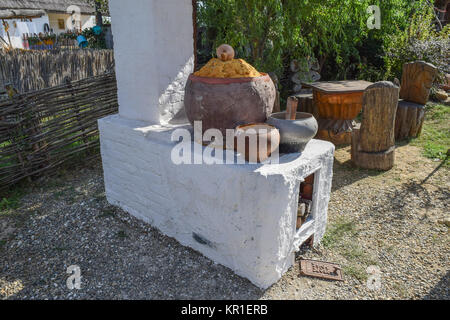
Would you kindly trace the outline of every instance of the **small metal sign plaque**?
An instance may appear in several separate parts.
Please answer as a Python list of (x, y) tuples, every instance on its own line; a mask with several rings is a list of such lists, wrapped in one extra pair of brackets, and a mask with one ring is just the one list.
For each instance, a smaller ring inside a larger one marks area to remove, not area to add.
[(330, 280), (343, 281), (343, 277), (342, 270), (340, 265), (331, 263), (311, 260), (302, 259), (300, 262), (300, 274), (304, 276), (308, 276)]

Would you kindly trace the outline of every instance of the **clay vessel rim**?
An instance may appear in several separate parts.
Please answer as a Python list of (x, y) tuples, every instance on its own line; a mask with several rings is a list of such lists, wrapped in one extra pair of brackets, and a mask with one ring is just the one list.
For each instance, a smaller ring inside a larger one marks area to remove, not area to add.
[[(252, 129), (254, 129), (258, 135), (261, 134), (260, 131), (260, 129), (264, 129), (264, 128), (268, 129), (268, 132), (274, 131), (278, 131), (278, 129), (274, 126), (267, 123), (249, 123), (251, 124), (246, 124), (237, 126), (235, 129), (236, 133), (239, 131), (242, 132), (247, 132), (247, 130)], [(255, 128), (253, 127), (258, 127), (257, 126), (262, 128)]]
[[(279, 134), (279, 130), (274, 126), (270, 124), (260, 122), (262, 123), (253, 123), (245, 124), (238, 126), (234, 129), (235, 134), (234, 132), (235, 137), (242, 135), (242, 134), (248, 136), (250, 135), (262, 137), (263, 136), (269, 136), (273, 134), (273, 133), (278, 134)], [(265, 132), (261, 132), (262, 128), (268, 130)], [(253, 132), (248, 130), (253, 130), (251, 129), (255, 130)], [(257, 128), (253, 128), (256, 127), (257, 125)]]
[(315, 117), (312, 114), (303, 112), (297, 112), (296, 115), (296, 119), (294, 120), (290, 120), (286, 119), (286, 112), (281, 112), (277, 113), (274, 113), (269, 117), (275, 120), (281, 120), (295, 122), (297, 121), (308, 120)]
[(192, 73), (189, 77), (190, 80), (194, 82), (198, 82), (210, 84), (216, 84), (221, 85), (219, 84), (241, 83), (252, 82), (258, 80), (266, 78), (270, 78), (270, 76), (266, 73), (260, 72), (262, 76), (256, 77), (252, 77), (230, 78), (224, 78), (208, 77), (204, 77), (196, 76)]

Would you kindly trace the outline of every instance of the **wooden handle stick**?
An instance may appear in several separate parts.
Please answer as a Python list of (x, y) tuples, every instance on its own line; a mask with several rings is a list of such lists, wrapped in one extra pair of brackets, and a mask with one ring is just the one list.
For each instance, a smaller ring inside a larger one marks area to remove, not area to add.
[(287, 101), (286, 116), (286, 120), (296, 120), (296, 117), (298, 105), (298, 98), (294, 97), (289, 97)]

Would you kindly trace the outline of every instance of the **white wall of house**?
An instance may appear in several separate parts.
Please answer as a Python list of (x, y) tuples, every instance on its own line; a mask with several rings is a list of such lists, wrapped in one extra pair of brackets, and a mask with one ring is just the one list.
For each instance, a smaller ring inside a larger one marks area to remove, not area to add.
[[(44, 33), (44, 25), (48, 24), (55, 34), (60, 34), (69, 30), (67, 21), (71, 16), (68, 14), (57, 14), (51, 13), (41, 17), (23, 21), (20, 19), (6, 20), (9, 25), (9, 33), (12, 45), (13, 48), (24, 49), (23, 40), (23, 34), (35, 34)], [(96, 24), (95, 16), (87, 15), (81, 15), (81, 26), (82, 30), (94, 27)], [(0, 36), (8, 42), (8, 37), (5, 31), (2, 23), (0, 23)], [(60, 30), (58, 20), (63, 18), (65, 29), (61, 29)]]
[[(68, 14), (53, 13), (49, 13), (48, 16), (50, 24), (50, 28), (53, 29), (54, 34), (60, 34), (65, 32), (70, 29), (69, 28), (69, 24), (68, 20), (72, 17)], [(81, 29), (83, 30), (85, 29), (94, 27), (96, 24), (95, 16), (89, 15), (81, 15), (80, 20)], [(59, 21), (60, 19), (64, 20), (64, 29), (59, 28)]]
[[(49, 20), (48, 16), (43, 16), (39, 18), (34, 18), (25, 22), (20, 19), (9, 20), (5, 20), (9, 25), (9, 33), (11, 40), (12, 46), (15, 48), (24, 48), (23, 43), (23, 34), (27, 33), (31, 34), (44, 32), (44, 25), (49, 24)], [(8, 37), (5, 31), (4, 27), (2, 23), (0, 23), (0, 34), (2, 38), (8, 41)]]

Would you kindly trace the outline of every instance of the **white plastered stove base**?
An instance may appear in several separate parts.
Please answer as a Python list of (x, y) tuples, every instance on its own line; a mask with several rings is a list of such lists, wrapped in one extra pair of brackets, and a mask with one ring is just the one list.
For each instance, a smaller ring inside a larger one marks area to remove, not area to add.
[[(108, 201), (157, 228), (166, 235), (175, 238), (183, 245), (193, 248), (212, 260), (231, 269), (237, 274), (248, 279), (259, 287), (265, 289), (276, 283), (293, 264), (300, 245), (314, 235), (314, 244), (319, 243), (325, 233), (333, 170), (334, 145), (326, 141), (312, 140), (302, 154), (280, 155), (279, 164), (175, 165), (171, 160), (171, 153), (177, 142), (171, 142), (171, 135), (176, 128), (149, 124), (145, 122), (123, 119), (118, 114), (99, 120), (100, 134), (106, 193)], [(301, 182), (314, 172), (315, 178), (312, 213), (309, 219), (300, 230), (296, 229), (298, 202)]]

